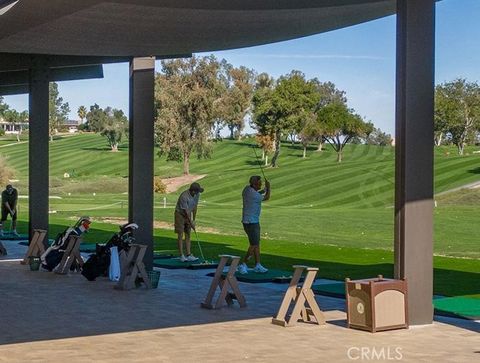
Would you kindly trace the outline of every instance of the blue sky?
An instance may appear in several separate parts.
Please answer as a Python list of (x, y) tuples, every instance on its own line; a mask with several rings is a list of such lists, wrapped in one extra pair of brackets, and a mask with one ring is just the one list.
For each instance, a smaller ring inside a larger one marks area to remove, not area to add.
[[(361, 115), (383, 130), (393, 134), (394, 127), (395, 75), (395, 16), (389, 17), (339, 30), (290, 41), (261, 46), (213, 53), (219, 58), (224, 58), (235, 66), (243, 65), (254, 69), (258, 72), (266, 72), (276, 77), (288, 73), (293, 69), (303, 71), (308, 78), (316, 77), (323, 81), (332, 81), (340, 89), (346, 91), (349, 105)], [(477, 23), (480, 18), (480, 0), (443, 0), (437, 4), (436, 57), (436, 82), (440, 83), (460, 77), (473, 81), (480, 81), (480, 28)], [(123, 109), (128, 114), (128, 65), (124, 64), (104, 65), (105, 78), (101, 80), (91, 80), (71, 82), (61, 82), (59, 86), (61, 96), (71, 105), (71, 118), (77, 118), (76, 111), (80, 105), (89, 106), (97, 102), (101, 107), (110, 106)], [(28, 109), (27, 95), (5, 97), (5, 101), (18, 110)]]

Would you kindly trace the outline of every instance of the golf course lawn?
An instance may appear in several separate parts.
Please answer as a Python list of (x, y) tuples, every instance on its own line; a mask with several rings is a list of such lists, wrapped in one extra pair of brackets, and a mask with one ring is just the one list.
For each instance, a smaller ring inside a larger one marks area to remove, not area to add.
[[(348, 145), (344, 153), (344, 162), (337, 164), (335, 153), (327, 146), (323, 152), (316, 151), (317, 145), (311, 145), (304, 160), (300, 146), (283, 143), (278, 168), (266, 168), (265, 172), (272, 185), (272, 199), (263, 205), (262, 216), (263, 262), (269, 267), (290, 269), (291, 265), (300, 263), (320, 267), (320, 277), (336, 279), (368, 277), (380, 274), (391, 277), (393, 256), (394, 148), (360, 145)], [(50, 238), (54, 236), (81, 215), (89, 215), (95, 220), (91, 230), (85, 241), (102, 242), (117, 228), (114, 224), (126, 219), (128, 212), (128, 149), (124, 143), (116, 153), (111, 152), (100, 135), (84, 134), (57, 139), (50, 144)], [(215, 143), (212, 158), (207, 160), (192, 159), (190, 173), (205, 176), (200, 182), (206, 188), (201, 198), (197, 221), (205, 257), (212, 258), (221, 253), (244, 254), (246, 242), (241, 224), (241, 192), (251, 174), (261, 174), (252, 148), (253, 140), (247, 139), (240, 141), (224, 141)], [(437, 206), (434, 211), (435, 293), (443, 295), (475, 295), (480, 293), (480, 248), (478, 244), (480, 189), (469, 189), (436, 195)], [(472, 152), (477, 148), (469, 147), (465, 156), (457, 156), (453, 147), (435, 148), (435, 192), (440, 193), (471, 183), (480, 181), (480, 155)], [(7, 164), (15, 170), (15, 184), (21, 196), (19, 203), (20, 230), (26, 227), (28, 207), (28, 143), (15, 144), (15, 140), (0, 139), (0, 145), (12, 145), (0, 148), (0, 155), (7, 157)], [(181, 189), (177, 192), (155, 196), (156, 251), (175, 251), (175, 239), (172, 230), (173, 208)], [(155, 157), (155, 174), (163, 178), (182, 175), (181, 164)], [(107, 219), (112, 223), (101, 223)]]

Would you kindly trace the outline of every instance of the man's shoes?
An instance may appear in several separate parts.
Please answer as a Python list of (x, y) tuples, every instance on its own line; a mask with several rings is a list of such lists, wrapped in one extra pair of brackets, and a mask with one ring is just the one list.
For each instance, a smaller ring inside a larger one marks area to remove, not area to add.
[(243, 263), (239, 265), (237, 269), (240, 274), (246, 274), (248, 273), (248, 269), (246, 264), (244, 263)]
[(198, 258), (191, 254), (186, 257), (186, 261), (191, 262), (197, 261), (198, 259)]
[(182, 254), (179, 258), (180, 261), (182, 262), (186, 262), (189, 260), (183, 255)]
[(19, 235), (16, 230), (14, 230), (13, 229), (12, 234), (14, 237), (19, 237)]
[(268, 271), (268, 269), (264, 267), (259, 263), (258, 263), (253, 270), (256, 273), (267, 273)]

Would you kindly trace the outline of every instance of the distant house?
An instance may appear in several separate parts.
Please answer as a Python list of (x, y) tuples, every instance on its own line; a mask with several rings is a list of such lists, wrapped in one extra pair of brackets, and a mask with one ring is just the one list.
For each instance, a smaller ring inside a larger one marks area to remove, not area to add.
[(0, 129), (4, 131), (6, 135), (7, 134), (20, 134), (23, 130), (28, 129), (28, 119), (24, 122), (11, 123), (4, 120), (4, 119), (0, 118)]
[[(3, 130), (7, 134), (21, 134), (22, 130), (25, 130), (29, 128), (29, 119), (24, 122), (11, 123), (4, 120), (4, 119), (0, 118), (0, 129)], [(78, 132), (78, 128), (81, 123), (81, 120), (66, 120), (63, 125), (62, 129), (66, 130), (70, 133), (74, 133)]]
[(79, 120), (66, 120), (63, 126), (67, 129), (69, 133), (74, 133), (78, 132), (78, 128), (81, 123), (81, 121)]

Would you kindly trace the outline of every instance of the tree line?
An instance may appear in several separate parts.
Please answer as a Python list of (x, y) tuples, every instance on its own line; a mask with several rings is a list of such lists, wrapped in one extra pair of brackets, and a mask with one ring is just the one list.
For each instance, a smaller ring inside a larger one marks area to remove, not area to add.
[(277, 167), (280, 154), (281, 142), (289, 138), (292, 143), (300, 142), (303, 146), (303, 157), (306, 157), (307, 146), (317, 141), (319, 151), (325, 142), (331, 145), (337, 154), (337, 160), (341, 162), (345, 145), (350, 142), (377, 143), (381, 145), (390, 145), (391, 136), (374, 127), (373, 123), (365, 120), (348, 106), (345, 92), (340, 90), (331, 82), (321, 82), (317, 79), (306, 79), (304, 74), (298, 71), (293, 71), (276, 80), (266, 73), (257, 74), (254, 70), (243, 67), (235, 67), (224, 60), (217, 60), (214, 56), (202, 57), (193, 57), (186, 59), (163, 60), (161, 71), (156, 75), (155, 100), (156, 113), (155, 128), (156, 142), (160, 149), (160, 155), (172, 160), (183, 162), (183, 172), (189, 174), (189, 163), (192, 156), (199, 158), (209, 157), (212, 150), (212, 141), (220, 139), (220, 133), (223, 128), (228, 128), (231, 139), (240, 137), (247, 118), (257, 133), (256, 139), (263, 152), (262, 158), (268, 165), (268, 154), (273, 153), (271, 167)]
[(445, 82), (436, 86), (435, 93), (435, 146), (452, 144), (456, 146), (459, 155), (463, 155), (466, 145), (478, 144), (480, 131), (480, 85), (476, 82), (470, 82), (465, 79), (459, 78), (449, 82)]
[(90, 106), (89, 111), (83, 105), (78, 108), (77, 114), (81, 121), (80, 128), (81, 131), (88, 131), (98, 133), (106, 139), (107, 143), (113, 152), (118, 151), (118, 147), (123, 138), (128, 132), (128, 119), (122, 110), (113, 108), (109, 106), (105, 108), (101, 108), (96, 102), (94, 105)]
[[(169, 160), (183, 162), (183, 172), (188, 175), (191, 157), (206, 158), (211, 157), (213, 141), (221, 140), (221, 131), (226, 128), (231, 139), (241, 138), (247, 119), (256, 132), (255, 139), (266, 165), (279, 166), (282, 142), (288, 141), (302, 145), (303, 157), (307, 156), (308, 145), (316, 144), (319, 152), (328, 144), (337, 154), (337, 161), (342, 162), (345, 145), (349, 143), (361, 143), (385, 146), (393, 142), (390, 135), (375, 127), (372, 122), (363, 118), (348, 105), (345, 91), (339, 89), (331, 82), (322, 82), (316, 78), (307, 79), (302, 72), (294, 70), (276, 79), (266, 73), (257, 74), (254, 70), (242, 66), (236, 67), (211, 55), (204, 57), (195, 56), (185, 59), (164, 60), (155, 78), (155, 139), (160, 155)], [(435, 129), (434, 142), (436, 146), (448, 144), (456, 145), (459, 154), (463, 154), (466, 145), (477, 143), (480, 130), (480, 88), (478, 83), (460, 79), (436, 85), (435, 94)], [(96, 132), (104, 136), (113, 152), (117, 150), (119, 144), (128, 131), (128, 119), (122, 110), (109, 107), (103, 108), (95, 104), (88, 109), (84, 106), (80, 106), (77, 113), (81, 121), (80, 130)], [(51, 140), (68, 118), (70, 107), (60, 96), (57, 84), (52, 82), (50, 86), (49, 109), (49, 126)], [(28, 121), (28, 111), (18, 112), (7, 105), (0, 96), (0, 118), (12, 124)]]

